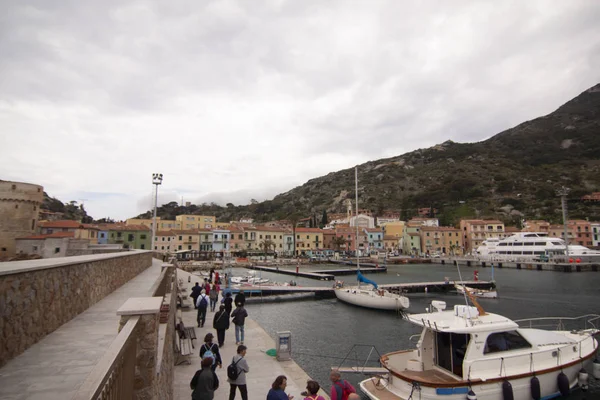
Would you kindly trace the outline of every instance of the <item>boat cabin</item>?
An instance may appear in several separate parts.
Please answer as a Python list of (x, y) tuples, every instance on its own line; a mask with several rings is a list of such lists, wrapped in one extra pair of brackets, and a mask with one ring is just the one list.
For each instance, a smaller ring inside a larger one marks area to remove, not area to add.
[[(485, 359), (497, 361), (503, 352), (511, 352), (515, 350), (532, 349), (532, 344), (519, 331), (517, 324), (511, 320), (495, 314), (480, 315), (478, 308), (464, 305), (455, 305), (453, 311), (444, 311), (440, 309), (424, 314), (418, 314), (407, 316), (408, 320), (424, 328), (420, 336), (417, 353), (420, 362), (413, 365), (414, 372), (438, 371), (438, 374), (429, 374), (429, 376), (439, 376), (448, 375), (443, 379), (465, 380), (474, 378), (471, 366), (477, 362), (478, 373), (486, 369)], [(411, 378), (418, 378), (411, 373)], [(438, 306), (444, 302), (437, 302)]]

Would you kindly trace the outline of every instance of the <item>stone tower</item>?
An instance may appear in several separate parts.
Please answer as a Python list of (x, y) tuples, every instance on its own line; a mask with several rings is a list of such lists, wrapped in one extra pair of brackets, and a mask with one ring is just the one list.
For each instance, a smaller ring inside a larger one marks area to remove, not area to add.
[(15, 255), (15, 238), (32, 235), (36, 230), (40, 207), (43, 202), (44, 197), (43, 186), (19, 182), (5, 181), (0, 181), (0, 260), (6, 259)]

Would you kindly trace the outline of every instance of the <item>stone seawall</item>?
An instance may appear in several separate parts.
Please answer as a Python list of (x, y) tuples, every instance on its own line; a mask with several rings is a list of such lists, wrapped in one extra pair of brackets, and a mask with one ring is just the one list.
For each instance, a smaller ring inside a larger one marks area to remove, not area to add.
[(152, 262), (152, 253), (148, 251), (133, 251), (125, 253), (97, 255), (0, 263), (0, 367), (56, 329), (93, 305), (150, 266)]

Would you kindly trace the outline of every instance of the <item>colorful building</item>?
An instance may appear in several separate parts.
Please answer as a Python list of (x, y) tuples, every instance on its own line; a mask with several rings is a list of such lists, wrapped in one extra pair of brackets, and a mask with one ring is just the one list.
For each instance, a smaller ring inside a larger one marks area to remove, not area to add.
[(379, 228), (364, 228), (363, 231), (367, 239), (368, 246), (367, 251), (384, 251), (384, 244), (383, 240), (384, 234), (383, 230)]
[(165, 252), (170, 252), (174, 253), (177, 250), (175, 246), (176, 236), (170, 229), (166, 231), (157, 231), (155, 235), (154, 246), (154, 251)]
[(151, 246), (151, 231), (149, 227), (144, 225), (116, 225), (117, 224), (108, 228), (108, 244), (121, 244), (123, 247), (132, 249), (149, 250)]
[(230, 249), (230, 231), (225, 229), (212, 229), (213, 238), (212, 245), (212, 250), (216, 252), (228, 252)]
[(311, 250), (321, 249), (323, 245), (323, 231), (318, 228), (296, 228), (296, 255), (304, 255), (309, 254)]
[(191, 229), (201, 229), (203, 230), (208, 229), (212, 229), (216, 227), (216, 216), (198, 215), (187, 215), (185, 214), (176, 216), (176, 220), (180, 225), (180, 229), (190, 230)]
[(420, 232), (420, 236), (422, 251), (426, 254), (441, 254), (462, 255), (463, 243), (463, 236), (459, 228), (449, 227), (440, 227), (422, 226)]
[(172, 230), (173, 235), (174, 233), (175, 239), (173, 245), (175, 251), (190, 251), (188, 250), (196, 251), (200, 251), (200, 235), (198, 230)]
[(418, 255), (422, 254), (421, 245), (421, 241), (420, 232), (423, 226), (406, 226), (403, 235), (402, 242), (402, 246), (403, 254), (410, 255)]
[(38, 223), (39, 232), (43, 235), (52, 234), (58, 232), (73, 232), (74, 234), (73, 239), (82, 239), (89, 240), (89, 244), (98, 244), (98, 232), (101, 230), (97, 227), (89, 224), (84, 224), (80, 222), (71, 220), (58, 220), (54, 221), (43, 221)]
[(480, 246), (483, 241), (489, 238), (505, 238), (504, 226), (503, 222), (496, 220), (484, 220), (473, 219), (469, 220), (460, 220), (460, 228), (463, 236), (464, 254), (472, 253)]

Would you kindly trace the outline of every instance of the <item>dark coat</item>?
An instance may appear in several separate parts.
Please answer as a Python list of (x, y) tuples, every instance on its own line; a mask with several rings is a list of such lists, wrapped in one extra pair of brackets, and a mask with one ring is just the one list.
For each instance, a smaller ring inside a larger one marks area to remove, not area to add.
[(233, 300), (231, 297), (225, 297), (224, 301), (223, 302), (225, 306), (225, 309), (228, 315), (231, 313)]
[(246, 298), (244, 294), (240, 292), (235, 297), (235, 302), (236, 306), (240, 304), (243, 306), (245, 305), (245, 302)]
[(224, 329), (228, 329), (230, 325), (229, 316), (226, 310), (222, 310), (224, 311), (217, 311), (214, 316), (213, 323), (213, 328), (217, 330), (221, 329), (222, 330)]
[(195, 299), (200, 296), (202, 288), (202, 287), (198, 285), (199, 286), (194, 286), (192, 289), (191, 296), (189, 296)]
[(209, 368), (204, 368), (196, 372), (190, 383), (190, 386), (193, 391), (192, 394), (192, 400), (212, 400), (214, 397), (214, 392), (219, 386), (219, 381), (217, 375)]

